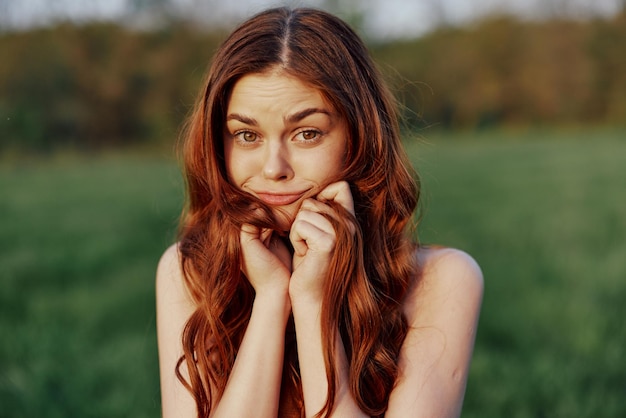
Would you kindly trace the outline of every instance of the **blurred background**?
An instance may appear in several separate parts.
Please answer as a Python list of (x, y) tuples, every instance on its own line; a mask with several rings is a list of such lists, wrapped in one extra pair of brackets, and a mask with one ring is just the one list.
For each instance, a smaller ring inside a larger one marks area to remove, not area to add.
[(484, 270), (486, 291), (463, 417), (626, 417), (626, 160), (626, 0), (419, 0), (331, 0), (286, 2), (251, 0), (220, 2), (213, 0), (0, 0), (0, 417), (158, 417), (160, 410), (154, 305), (154, 274), (160, 254), (174, 240), (184, 195), (175, 149), (180, 127), (192, 105), (213, 52), (237, 22), (264, 8), (281, 4), (309, 5), (329, 10), (351, 23), (364, 39), (401, 104), (406, 148), (423, 181), (424, 195), (419, 241), (459, 247), (473, 255)]

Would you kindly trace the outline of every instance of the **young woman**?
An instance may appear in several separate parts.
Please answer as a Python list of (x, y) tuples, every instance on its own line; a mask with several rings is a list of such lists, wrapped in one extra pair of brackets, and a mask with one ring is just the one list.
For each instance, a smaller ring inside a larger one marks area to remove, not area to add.
[(157, 310), (163, 417), (289, 417), (316, 416), (455, 417), (460, 414), (482, 296), (482, 275), (473, 258), (455, 249), (421, 247), (411, 241), (410, 227), (420, 190), (401, 145), (394, 104), (362, 42), (344, 22), (319, 10), (278, 8), (263, 12), (238, 26), (217, 52), (185, 135), (184, 162), (188, 201), (178, 243), (164, 253), (157, 272)]

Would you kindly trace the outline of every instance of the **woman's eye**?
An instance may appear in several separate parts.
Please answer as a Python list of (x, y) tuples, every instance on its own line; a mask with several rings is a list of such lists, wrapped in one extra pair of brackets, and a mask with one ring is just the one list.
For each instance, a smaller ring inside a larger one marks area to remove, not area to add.
[(251, 132), (244, 132), (242, 136), (243, 136), (243, 139), (247, 142), (252, 142), (256, 140), (257, 139), (257, 135), (255, 133)]
[(321, 135), (320, 131), (314, 130), (306, 130), (301, 132), (300, 131), (299, 137), (304, 141), (308, 142), (318, 140)]
[(246, 143), (254, 142), (258, 139), (258, 135), (256, 133), (249, 131), (243, 131), (235, 134), (235, 135), (239, 140), (240, 141)]

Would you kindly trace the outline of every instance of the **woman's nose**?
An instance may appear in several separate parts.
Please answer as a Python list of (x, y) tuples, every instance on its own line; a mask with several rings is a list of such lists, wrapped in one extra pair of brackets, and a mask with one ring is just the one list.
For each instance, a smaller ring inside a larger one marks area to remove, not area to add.
[(290, 180), (295, 175), (291, 165), (288, 151), (282, 143), (273, 143), (268, 145), (265, 155), (265, 160), (263, 166), (263, 177), (269, 180), (278, 181)]

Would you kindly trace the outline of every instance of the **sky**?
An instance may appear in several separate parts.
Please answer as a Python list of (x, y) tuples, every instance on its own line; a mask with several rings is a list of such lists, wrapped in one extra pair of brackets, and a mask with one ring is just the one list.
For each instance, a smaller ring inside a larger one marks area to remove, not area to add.
[[(201, 16), (206, 20), (231, 24), (265, 8), (282, 4), (319, 6), (331, 3), (339, 15), (351, 8), (355, 8), (363, 15), (363, 30), (374, 37), (383, 38), (414, 37), (427, 32), (441, 24), (464, 24), (487, 14), (503, 11), (516, 14), (525, 18), (538, 18), (548, 16), (564, 16), (581, 17), (593, 15), (598, 16), (610, 16), (620, 10), (626, 0), (325, 0), (213, 0), (169, 0), (175, 4), (178, 11), (188, 16)], [(157, 2), (164, 0), (0, 0), (0, 21), (0, 25), (18, 28), (45, 24), (60, 20), (77, 20), (96, 19), (117, 20), (122, 18), (127, 5), (131, 3), (141, 4)]]

